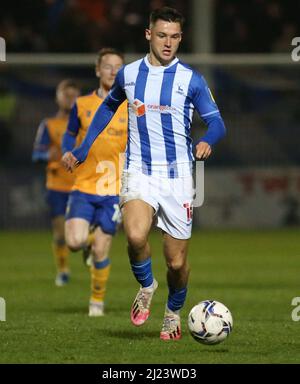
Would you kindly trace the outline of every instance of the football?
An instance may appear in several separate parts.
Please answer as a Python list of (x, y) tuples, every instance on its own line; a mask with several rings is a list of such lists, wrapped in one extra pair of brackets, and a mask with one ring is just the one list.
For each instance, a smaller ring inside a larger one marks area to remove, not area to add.
[(197, 342), (209, 345), (217, 344), (225, 340), (232, 331), (233, 321), (232, 316), (228, 308), (223, 304), (214, 300), (206, 300), (200, 302), (192, 308), (188, 316), (188, 324), (189, 330), (192, 336)]

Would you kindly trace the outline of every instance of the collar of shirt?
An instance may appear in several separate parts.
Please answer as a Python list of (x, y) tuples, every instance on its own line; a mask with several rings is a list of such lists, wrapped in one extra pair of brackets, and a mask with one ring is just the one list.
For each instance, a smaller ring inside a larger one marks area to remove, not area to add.
[(164, 72), (166, 69), (171, 67), (179, 61), (179, 60), (176, 56), (168, 65), (164, 66), (155, 66), (149, 63), (148, 55), (146, 55), (144, 59), (144, 61), (146, 65), (151, 71), (152, 72), (161, 73), (159, 72)]

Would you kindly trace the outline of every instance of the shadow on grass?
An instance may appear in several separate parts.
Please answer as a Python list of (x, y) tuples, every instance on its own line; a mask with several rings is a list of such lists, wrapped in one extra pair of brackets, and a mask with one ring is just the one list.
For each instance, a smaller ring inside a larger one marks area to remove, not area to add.
[(50, 311), (59, 314), (87, 314), (88, 310), (87, 306), (65, 306), (67, 307), (54, 308)]
[[(59, 307), (48, 309), (50, 312), (58, 314), (67, 314), (65, 315), (74, 314), (83, 314), (87, 316), (88, 312), (88, 303), (85, 305), (77, 305), (79, 306), (73, 305), (67, 305), (63, 307)], [(110, 316), (116, 316), (128, 319), (128, 308), (120, 310), (120, 308), (114, 307), (108, 307), (105, 311), (105, 318), (107, 318)]]
[(113, 338), (129, 340), (136, 340), (145, 341), (145, 339), (151, 339), (158, 338), (159, 336), (159, 332), (150, 330), (143, 330), (143, 332), (139, 332), (139, 331), (134, 329), (132, 330), (120, 331), (98, 329), (96, 331), (99, 336), (111, 337)]
[(243, 283), (235, 282), (237, 283), (229, 282), (206, 281), (201, 281), (201, 284), (196, 282), (192, 283), (194, 289), (201, 289), (203, 286), (206, 289), (224, 289), (225, 286), (227, 290), (228, 289), (237, 290), (251, 290), (272, 289), (284, 289), (289, 288), (294, 286), (293, 284), (289, 284), (285, 282), (259, 282), (255, 281), (254, 283), (249, 282)]
[(107, 306), (106, 310), (105, 308), (105, 313), (109, 315), (110, 314), (118, 314), (118, 316), (121, 315), (127, 317), (130, 315), (130, 307), (129, 310), (126, 306), (126, 308), (122, 308), (115, 306), (117, 307), (111, 306)]
[(212, 348), (201, 349), (201, 352), (206, 353), (221, 354), (230, 352), (228, 348), (224, 348), (214, 349), (216, 348), (212, 346)]

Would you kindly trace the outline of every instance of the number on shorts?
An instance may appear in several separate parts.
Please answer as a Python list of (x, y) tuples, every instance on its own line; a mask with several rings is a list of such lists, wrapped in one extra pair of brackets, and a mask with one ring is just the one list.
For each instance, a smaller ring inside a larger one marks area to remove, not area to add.
[(187, 219), (188, 222), (192, 220), (193, 214), (193, 206), (189, 203), (184, 203), (183, 206), (185, 209), (186, 207)]

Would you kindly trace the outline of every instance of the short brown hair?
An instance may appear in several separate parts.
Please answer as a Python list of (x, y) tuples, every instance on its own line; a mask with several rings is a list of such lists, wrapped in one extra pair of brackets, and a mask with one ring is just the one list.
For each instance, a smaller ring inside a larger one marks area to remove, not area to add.
[(158, 20), (162, 20), (170, 22), (176, 22), (180, 24), (181, 28), (183, 28), (184, 21), (185, 21), (183, 16), (180, 12), (173, 8), (164, 6), (166, 7), (164, 7), (160, 8), (153, 11), (150, 15), (150, 26), (156, 23)]
[(57, 92), (64, 89), (69, 88), (69, 87), (74, 88), (80, 91), (80, 88), (78, 84), (72, 79), (65, 79), (61, 81), (60, 81), (56, 88), (56, 92)]
[(113, 48), (107, 47), (106, 48), (102, 48), (98, 53), (96, 61), (96, 65), (102, 64), (101, 63), (102, 59), (105, 55), (110, 54), (119, 56), (122, 60), (124, 63), (124, 55), (119, 51)]

